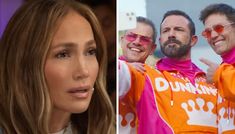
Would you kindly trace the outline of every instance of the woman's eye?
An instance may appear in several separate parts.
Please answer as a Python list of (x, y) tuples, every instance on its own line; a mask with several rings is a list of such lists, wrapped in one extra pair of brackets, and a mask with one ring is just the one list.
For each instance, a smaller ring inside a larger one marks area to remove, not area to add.
[(88, 55), (95, 55), (95, 57), (97, 53), (97, 49), (95, 48), (93, 49), (88, 50)]
[(56, 53), (56, 58), (65, 58), (70, 57), (69, 52), (67, 51), (63, 51), (59, 52), (57, 55)]

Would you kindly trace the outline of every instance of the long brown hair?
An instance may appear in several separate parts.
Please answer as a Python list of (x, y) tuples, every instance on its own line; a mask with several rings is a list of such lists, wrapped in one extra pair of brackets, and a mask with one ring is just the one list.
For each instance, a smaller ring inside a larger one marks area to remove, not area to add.
[(92, 28), (97, 46), (98, 51), (97, 58), (99, 65), (99, 71), (97, 79), (95, 83), (95, 90), (91, 102), (87, 111), (80, 114), (72, 114), (71, 118), (73, 126), (83, 133), (96, 134), (106, 134), (115, 133), (114, 118), (115, 118), (111, 103), (105, 89), (107, 59), (106, 58), (106, 46), (102, 32), (96, 17), (88, 7), (78, 2), (71, 0), (39, 0), (25, 3), (14, 15), (9, 22), (4, 32), (0, 42), (0, 128), (2, 128), (3, 132), (9, 134), (17, 133), (26, 134), (43, 134), (48, 133), (50, 114), (52, 106), (44, 73), (45, 60), (54, 35), (59, 26), (61, 21), (72, 9), (89, 21)]

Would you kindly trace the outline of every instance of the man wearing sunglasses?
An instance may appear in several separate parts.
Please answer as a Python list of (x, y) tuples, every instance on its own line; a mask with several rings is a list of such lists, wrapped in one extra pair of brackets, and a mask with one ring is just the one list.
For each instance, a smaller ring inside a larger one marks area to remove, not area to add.
[(207, 75), (208, 77), (208, 81), (212, 82), (212, 80), (215, 84), (215, 85), (219, 90), (220, 94), (225, 98), (229, 100), (235, 101), (235, 9), (227, 4), (221, 4), (213, 4), (208, 6), (204, 9), (201, 12), (200, 19), (203, 23), (205, 25), (205, 29), (202, 33), (203, 37), (204, 36), (208, 43), (217, 54), (221, 56), (222, 60), (222, 62), (220, 66), (206, 59), (201, 59), (202, 62), (209, 66)]
[(120, 60), (124, 60), (130, 63), (134, 66), (140, 71), (145, 71), (144, 67), (143, 69), (143, 64), (144, 64), (149, 55), (153, 54), (156, 48), (155, 39), (156, 41), (156, 30), (154, 25), (152, 21), (144, 17), (139, 16), (139, 17), (135, 18), (137, 19), (137, 23), (136, 28), (128, 30), (125, 33), (121, 38), (121, 46), (123, 53), (123, 55), (119, 57)]
[[(156, 48), (155, 40), (157, 35), (155, 27), (152, 21), (147, 18), (139, 16), (135, 19), (137, 20), (136, 27), (133, 29), (126, 30), (125, 33), (121, 38), (121, 46), (123, 54), (119, 58), (120, 60), (128, 62), (131, 66), (138, 70), (138, 72), (143, 73), (146, 71), (144, 67), (145, 62), (149, 55), (153, 54)], [(135, 111), (131, 110), (130, 105), (126, 105), (125, 103), (125, 99), (120, 99), (119, 102), (119, 114), (123, 114), (128, 113), (134, 117), (132, 118), (136, 118)], [(121, 127), (126, 125), (125, 122), (124, 122), (120, 120), (119, 128), (119, 132), (120, 134), (124, 134), (135, 133), (135, 129), (133, 123), (131, 124), (133, 125), (128, 128), (128, 132), (125, 128)]]
[[(160, 36), (159, 40), (161, 45), (161, 50), (167, 56), (156, 63), (156, 68), (152, 68), (146, 65), (144, 66), (146, 71), (143, 75), (135, 69), (121, 61), (119, 61), (119, 95), (125, 105), (130, 105), (130, 108), (136, 116), (129, 113), (121, 114), (120, 120), (123, 123), (121, 128), (129, 129), (131, 127), (137, 127), (137, 133), (157, 134), (189, 133), (205, 134), (210, 133), (218, 133), (218, 128), (217, 119), (220, 121), (228, 118), (219, 115), (224, 114), (226, 110), (222, 109), (218, 114), (217, 107), (217, 89), (212, 84), (206, 83), (206, 74), (199, 69), (191, 60), (191, 48), (197, 43), (197, 37), (195, 34), (195, 25), (189, 16), (184, 12), (177, 10), (172, 10), (165, 14), (161, 23)], [(233, 125), (234, 117), (229, 116), (229, 120)], [(224, 132), (230, 129), (226, 127), (220, 127), (225, 129), (219, 131)]]

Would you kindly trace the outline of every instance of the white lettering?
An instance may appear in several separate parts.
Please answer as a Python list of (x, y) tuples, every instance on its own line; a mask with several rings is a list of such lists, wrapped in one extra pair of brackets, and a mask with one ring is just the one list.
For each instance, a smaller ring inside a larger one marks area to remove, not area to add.
[(155, 83), (157, 91), (164, 91), (168, 89), (169, 87), (168, 81), (166, 79), (159, 77), (160, 78), (155, 78)]
[(204, 86), (199, 84), (195, 84), (195, 86), (191, 83), (190, 82), (186, 83), (182, 83), (177, 81), (175, 82), (168, 82), (165, 78), (159, 77), (157, 78), (155, 78), (155, 86), (157, 91), (159, 91), (159, 92), (168, 90), (169, 87), (171, 87), (172, 91), (177, 92), (181, 91), (185, 92), (186, 91), (190, 93), (197, 94), (195, 93), (202, 94), (206, 94), (211, 95), (211, 94), (215, 96), (216, 96), (217, 92), (217, 90), (210, 87)]
[(186, 91), (191, 92), (190, 87), (190, 86), (187, 82), (184, 86), (184, 84), (179, 82), (181, 89), (181, 90), (185, 92)]
[(195, 95), (197, 93), (202, 94), (202, 92), (198, 87), (200, 86), (197, 84), (195, 84), (195, 87), (191, 82), (190, 84), (191, 90)]
[(203, 85), (200, 85), (201, 89), (203, 94), (207, 94), (205, 90)]
[(217, 92), (216, 89), (210, 88), (212, 87), (203, 86), (206, 91), (209, 95), (211, 94), (215, 96), (216, 96)]
[(177, 92), (180, 91), (179, 82), (175, 82), (175, 88), (172, 82), (169, 82), (172, 89), (172, 90)]

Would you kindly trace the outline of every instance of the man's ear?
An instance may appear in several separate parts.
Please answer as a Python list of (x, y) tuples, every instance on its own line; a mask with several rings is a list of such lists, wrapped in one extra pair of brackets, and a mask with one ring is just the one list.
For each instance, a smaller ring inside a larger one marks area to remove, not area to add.
[(123, 48), (124, 42), (124, 35), (120, 37), (120, 44), (121, 48)]
[(152, 44), (152, 48), (150, 54), (151, 56), (153, 54), (157, 47), (157, 44)]
[(192, 47), (197, 43), (198, 39), (199, 38), (195, 35), (193, 35), (191, 39), (191, 47)]
[(161, 37), (159, 37), (159, 42), (161, 42)]
[(124, 36), (123, 34), (120, 38), (121, 38), (122, 41), (124, 37)]

